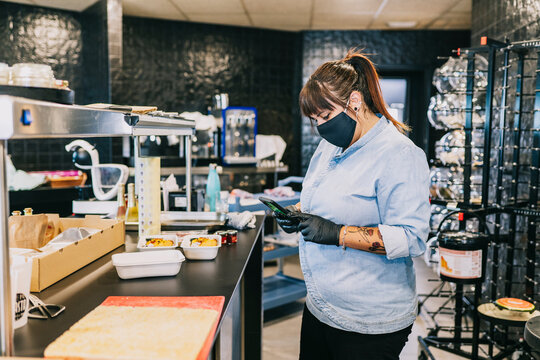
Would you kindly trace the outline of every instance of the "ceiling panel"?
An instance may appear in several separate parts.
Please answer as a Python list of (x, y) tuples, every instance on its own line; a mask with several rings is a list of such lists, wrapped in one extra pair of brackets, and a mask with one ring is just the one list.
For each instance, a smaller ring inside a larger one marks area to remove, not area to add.
[(412, 27), (408, 27), (405, 29), (421, 29), (434, 20), (439, 16), (434, 15), (428, 16), (424, 15), (422, 16), (416, 13), (392, 13), (388, 14), (383, 12), (378, 18), (374, 20), (369, 29), (401, 29), (399, 28), (389, 27), (388, 24), (390, 22), (409, 22), (413, 21), (417, 23)]
[(292, 31), (296, 31), (308, 28), (309, 24), (310, 17), (309, 13), (305, 13), (301, 14), (250, 14), (254, 26), (258, 27), (274, 29), (283, 29)]
[[(312, 0), (268, 0), (264, 1), (258, 0), (243, 0), (247, 11), (251, 14), (288, 14), (311, 13)], [(303, 20), (299, 19), (300, 23)]]
[(354, 13), (358, 13), (363, 14), (370, 13), (374, 14), (379, 8), (383, 0), (314, 0), (314, 13), (318, 14), (335, 13), (343, 14), (344, 15)]
[(332, 29), (339, 30), (362, 29), (367, 29), (367, 27), (370, 23), (372, 19), (372, 15), (352, 14), (314, 14), (312, 26), (312, 29), (318, 29), (323, 30)]
[(196, 22), (209, 23), (229, 25), (244, 26), (249, 26), (250, 24), (248, 17), (245, 13), (240, 13), (236, 14), (190, 14), (189, 16), (190, 20)]
[(441, 14), (446, 11), (452, 8), (459, 0), (398, 0), (388, 0), (388, 1), (381, 14), (390, 13), (397, 13), (401, 12), (412, 13), (416, 12), (420, 14), (424, 14), (429, 13), (435, 15)]
[(3, 0), (7, 2), (8, 2), (24, 4), (31, 5), (35, 5), (34, 1), (30, 0)]
[(169, 0), (173, 2), (187, 15), (195, 13), (200, 14), (206, 14), (215, 16), (219, 15), (223, 13), (243, 13), (244, 11), (242, 5), (241, 0)]
[(97, 0), (35, 0), (32, 2), (39, 6), (63, 9), (67, 10), (76, 11), (82, 11), (97, 2)]
[(159, 18), (173, 20), (186, 20), (185, 16), (168, 0), (152, 0), (152, 2), (144, 0), (123, 0), (123, 11), (124, 15), (139, 16), (153, 18)]
[(454, 12), (466, 12), (471, 13), (472, 9), (472, 0), (461, 0), (460, 2), (459, 0), (455, 7), (450, 11)]
[[(134, 16), (232, 25), (249, 26), (295, 31), (312, 29), (339, 30), (388, 29), (388, 21), (414, 21), (418, 24), (407, 29), (470, 29), (471, 23), (472, 0), (123, 0), (124, 14)], [(81, 11), (99, 0), (5, 0), (12, 2)]]

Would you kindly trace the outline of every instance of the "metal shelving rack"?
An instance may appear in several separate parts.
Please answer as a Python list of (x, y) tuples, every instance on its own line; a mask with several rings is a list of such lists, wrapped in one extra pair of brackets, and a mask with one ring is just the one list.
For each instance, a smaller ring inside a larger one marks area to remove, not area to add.
[[(13, 352), (12, 300), (11, 296), (9, 254), (8, 225), (9, 208), (8, 199), (8, 189), (6, 175), (7, 140), (17, 139), (46, 138), (106, 137), (125, 136), (136, 136), (135, 143), (139, 143), (137, 137), (145, 135), (176, 135), (184, 137), (186, 144), (186, 148), (191, 149), (191, 138), (194, 133), (195, 123), (191, 120), (166, 118), (113, 111), (93, 109), (81, 106), (64, 105), (4, 95), (0, 95), (0, 195), (4, 197), (0, 203), (0, 309), (0, 356), (11, 356)], [(186, 187), (189, 194), (191, 188), (191, 152), (186, 153)]]
[[(477, 129), (473, 123), (473, 97), (477, 91), (485, 91), (486, 95), (484, 127), (484, 152), (482, 162), (482, 174), (488, 173), (490, 166), (490, 146), (493, 94), (493, 82), (495, 71), (494, 67), (496, 51), (502, 44), (498, 42), (489, 40), (484, 46), (476, 48), (458, 49), (457, 55), (465, 58), (467, 62), (465, 75), (466, 79), (465, 102), (465, 123), (463, 129), (465, 134), (464, 147), (463, 178), (463, 198), (457, 201), (432, 200), (432, 204), (437, 204), (446, 206), (450, 204), (452, 209), (472, 210), (481, 208), (480, 204), (475, 204), (471, 200), (472, 148), (472, 131)], [(475, 309), (478, 305), (481, 295), (481, 284), (474, 285), (474, 292), (473, 299), (469, 299), (468, 292), (464, 290), (464, 285), (457, 283), (454, 291), (443, 292), (443, 295), (453, 297), (454, 301), (454, 322), (453, 327), (444, 329), (437, 326), (426, 338), (419, 337), (420, 351), (420, 357), (435, 359), (428, 347), (433, 346), (445, 351), (474, 359), (478, 359), (480, 321), (477, 315), (473, 316), (472, 330), (468, 325), (467, 319), (463, 327), (464, 314), (471, 308)], [(488, 55), (487, 84), (485, 90), (475, 89), (475, 63), (476, 57), (479, 53)], [(487, 202), (488, 198), (489, 184), (485, 182), (482, 185), (481, 204)], [(439, 330), (450, 331), (454, 335), (450, 337), (442, 337), (438, 335)], [(465, 344), (472, 345), (471, 353), (466, 352), (460, 347)], [(465, 230), (467, 218), (459, 222), (459, 230)], [(463, 332), (471, 332), (471, 337), (463, 337)], [(442, 289), (444, 283), (439, 287)], [(449, 303), (447, 299), (445, 306)]]
[[(487, 50), (489, 55), (484, 132), (484, 147), (481, 200), (480, 204), (470, 204), (470, 183), (467, 179), (470, 173), (465, 167), (464, 198), (459, 202), (432, 200), (433, 204), (446, 205), (450, 203), (452, 208), (473, 211), (484, 216), (493, 235), (489, 247), (485, 282), (476, 286), (474, 304), (479, 297), (488, 303), (501, 297), (518, 297), (529, 301), (538, 306), (540, 299), (539, 242), (538, 223), (540, 216), (538, 208), (538, 191), (540, 172), (540, 40), (511, 43), (502, 43), (488, 40), (485, 47), (462, 50), (460, 55), (465, 55), (470, 60), (471, 53)], [(421, 357), (435, 359), (427, 346), (434, 346), (468, 358), (502, 359), (520, 349), (526, 350), (520, 340), (522, 334), (520, 329), (512, 332), (509, 327), (488, 321), (487, 328), (481, 327), (476, 305), (468, 304), (467, 310), (474, 320), (472, 338), (466, 339), (458, 338), (461, 323), (455, 322), (454, 337), (439, 342), (431, 341), (430, 337), (419, 339), (421, 347)], [(465, 166), (470, 165), (470, 118), (467, 112), (465, 129)], [(460, 296), (456, 285), (456, 317), (462, 317), (461, 300), (468, 301), (467, 297)], [(479, 355), (479, 343), (489, 346), (485, 357)], [(472, 344), (472, 352), (468, 353), (460, 349), (460, 344)], [(493, 102), (495, 96), (501, 99), (497, 107)], [(469, 61), (467, 69), (468, 75), (472, 69)], [(460, 221), (460, 228), (464, 229), (465, 221)], [(467, 78), (467, 90), (472, 89)], [(467, 111), (472, 103), (467, 99)], [(497, 61), (502, 62), (500, 67), (496, 67)], [(527, 140), (531, 141), (532, 145), (527, 145)]]

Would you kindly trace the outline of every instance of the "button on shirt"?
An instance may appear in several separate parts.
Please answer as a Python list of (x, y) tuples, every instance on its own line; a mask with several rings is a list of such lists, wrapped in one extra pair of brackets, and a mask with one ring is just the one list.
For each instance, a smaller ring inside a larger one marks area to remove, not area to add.
[(366, 134), (344, 151), (323, 139), (314, 153), (304, 180), (301, 196), (302, 212), (321, 216), (338, 224), (369, 227), (378, 227), (382, 235), (387, 255), (382, 255), (354, 249), (319, 244), (300, 240), (300, 259), (308, 292), (306, 303), (310, 312), (322, 322), (335, 328), (367, 334), (377, 334), (394, 332), (405, 328), (413, 323), (417, 314), (417, 300), (415, 278), (412, 257), (419, 256), (424, 252), (429, 230), (430, 207), (429, 202), (429, 170), (424, 152), (416, 146), (389, 121), (383, 116)]

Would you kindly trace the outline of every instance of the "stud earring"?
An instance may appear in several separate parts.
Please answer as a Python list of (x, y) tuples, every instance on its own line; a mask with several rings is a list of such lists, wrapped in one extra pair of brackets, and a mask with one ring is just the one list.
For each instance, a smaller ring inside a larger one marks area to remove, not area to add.
[(355, 107), (354, 110), (357, 111), (357, 107)]

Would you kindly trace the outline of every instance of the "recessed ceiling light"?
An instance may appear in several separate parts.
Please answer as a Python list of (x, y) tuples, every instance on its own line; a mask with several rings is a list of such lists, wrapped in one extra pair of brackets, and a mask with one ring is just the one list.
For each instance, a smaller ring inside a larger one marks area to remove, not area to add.
[(387, 22), (388, 27), (393, 28), (412, 28), (416, 26), (418, 22), (416, 21), (391, 21)]

